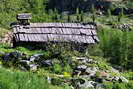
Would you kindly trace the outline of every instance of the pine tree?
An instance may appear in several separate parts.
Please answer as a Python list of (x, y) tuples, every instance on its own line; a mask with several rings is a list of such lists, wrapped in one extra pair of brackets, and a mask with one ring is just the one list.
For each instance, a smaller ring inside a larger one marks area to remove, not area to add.
[(81, 12), (81, 13), (80, 17), (81, 15), (80, 19), (81, 17), (81, 22), (84, 22), (84, 14), (82, 10)]
[(93, 13), (92, 18), (93, 22), (95, 22), (96, 18), (96, 10), (93, 4), (92, 6), (92, 15)]
[(80, 19), (80, 17), (79, 14), (80, 16), (79, 9), (80, 8), (77, 8), (76, 11), (77, 20), (79, 23)]
[(69, 14), (67, 20), (69, 22), (71, 22), (71, 16)]

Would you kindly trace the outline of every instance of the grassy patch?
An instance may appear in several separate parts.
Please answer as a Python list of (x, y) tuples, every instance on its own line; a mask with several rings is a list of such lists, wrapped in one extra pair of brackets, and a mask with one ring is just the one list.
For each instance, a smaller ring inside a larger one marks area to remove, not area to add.
[(3, 38), (5, 34), (9, 32), (9, 30), (2, 28), (0, 28), (0, 38)]
[(58, 87), (60, 86), (54, 86), (48, 83), (47, 82), (45, 78), (46, 77), (39, 77), (36, 75), (30, 72), (24, 72), (9, 70), (2, 68), (0, 68), (0, 89), (71, 89), (67, 86)]

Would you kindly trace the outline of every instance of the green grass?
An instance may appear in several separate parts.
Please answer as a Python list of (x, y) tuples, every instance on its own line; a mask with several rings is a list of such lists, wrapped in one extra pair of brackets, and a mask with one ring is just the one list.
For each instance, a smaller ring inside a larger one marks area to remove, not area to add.
[(6, 33), (10, 31), (9, 30), (2, 28), (0, 28), (0, 38), (3, 38)]
[(29, 56), (30, 56), (37, 53), (43, 54), (44, 53), (48, 53), (46, 51), (42, 50), (32, 50), (27, 48), (21, 47), (12, 48), (9, 44), (4, 44), (6, 43), (2, 44), (4, 43), (0, 43), (0, 52), (7, 53), (13, 52), (16, 51), (23, 53)]
[(67, 86), (58, 87), (60, 86), (54, 86), (48, 83), (47, 82), (45, 78), (46, 77), (38, 77), (37, 75), (30, 72), (24, 72), (9, 70), (8, 68), (8, 70), (4, 68), (0, 68), (0, 89), (71, 89)]

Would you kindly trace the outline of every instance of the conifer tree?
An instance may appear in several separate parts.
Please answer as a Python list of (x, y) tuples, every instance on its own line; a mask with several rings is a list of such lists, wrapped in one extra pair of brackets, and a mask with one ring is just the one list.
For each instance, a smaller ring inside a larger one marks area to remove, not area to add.
[(80, 21), (80, 17), (79, 14), (80, 16), (79, 9), (78, 7), (76, 10), (76, 14), (77, 18), (76, 16), (78, 23)]
[(68, 16), (67, 21), (70, 22), (71, 22), (71, 17), (68, 13)]
[(92, 6), (92, 19), (94, 23), (96, 19), (96, 10), (94, 6), (94, 3)]
[(81, 13), (80, 17), (81, 15), (80, 19), (81, 17), (81, 22), (84, 22), (84, 14), (82, 10), (81, 12)]

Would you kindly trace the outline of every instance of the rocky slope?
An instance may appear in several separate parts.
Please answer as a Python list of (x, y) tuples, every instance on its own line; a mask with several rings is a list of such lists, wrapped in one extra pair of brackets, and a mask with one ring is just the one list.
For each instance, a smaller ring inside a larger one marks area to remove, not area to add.
[[(71, 86), (75, 89), (86, 89), (90, 88), (95, 89), (104, 89), (105, 85), (104, 84), (105, 82), (109, 82), (116, 83), (116, 82), (121, 83), (128, 83), (129, 81), (124, 77), (123, 77), (119, 71), (110, 66), (103, 60), (99, 58), (95, 57), (87, 58), (89, 57), (82, 57), (72, 56), (74, 57), (70, 57), (67, 62), (67, 63), (72, 66), (67, 70), (73, 70), (70, 72), (69, 73), (64, 71), (64, 75), (62, 70), (62, 73), (58, 73), (50, 74), (51, 73), (50, 70), (46, 70), (49, 71), (49, 75), (45, 75), (43, 76), (47, 77), (48, 82), (56, 85), (61, 84), (67, 84)], [(0, 53), (0, 56), (4, 65), (8, 65), (8, 66), (12, 65), (17, 67), (18, 68), (23, 71), (30, 71), (37, 72), (39, 68), (43, 68), (47, 69), (54, 68), (55, 66), (55, 64), (64, 65), (63, 60), (59, 60), (54, 58), (52, 59), (46, 59), (44, 58), (44, 54), (37, 54), (27, 57), (26, 54), (25, 54), (18, 52), (12, 52), (10, 53)], [(61, 70), (57, 67), (56, 66), (56, 70), (60, 71)]]

